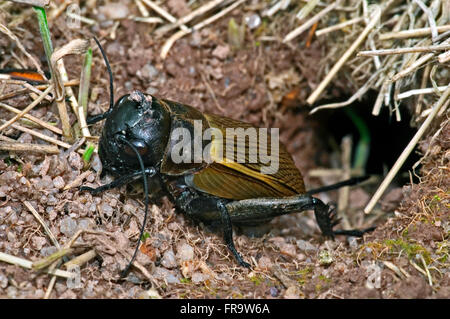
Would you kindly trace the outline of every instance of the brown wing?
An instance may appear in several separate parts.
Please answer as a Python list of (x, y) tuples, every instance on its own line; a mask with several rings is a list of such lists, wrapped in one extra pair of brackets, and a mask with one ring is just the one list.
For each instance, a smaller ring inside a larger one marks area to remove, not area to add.
[[(214, 115), (205, 114), (209, 127), (218, 130), (222, 135), (222, 140), (214, 136), (211, 146), (210, 153), (213, 164), (193, 174), (192, 181), (193, 186), (202, 191), (220, 197), (239, 200), (252, 198), (290, 196), (304, 193), (305, 191), (302, 175), (295, 165), (290, 155), (286, 150), (283, 145), (279, 144), (278, 156), (270, 158), (271, 162), (264, 163), (259, 155), (263, 153), (269, 155), (267, 150), (271, 148), (270, 133), (267, 137), (267, 147), (258, 142), (262, 133), (250, 124)], [(245, 147), (236, 147), (238, 143), (237, 138), (228, 131), (227, 135), (227, 129), (233, 129), (240, 128), (245, 130), (248, 136), (245, 142)], [(221, 152), (219, 145), (232, 145), (236, 145), (233, 152), (227, 152), (226, 146), (222, 147)], [(266, 172), (260, 170), (265, 167), (267, 171), (269, 163), (273, 165), (273, 171)], [(252, 156), (252, 151), (256, 153), (256, 158)]]

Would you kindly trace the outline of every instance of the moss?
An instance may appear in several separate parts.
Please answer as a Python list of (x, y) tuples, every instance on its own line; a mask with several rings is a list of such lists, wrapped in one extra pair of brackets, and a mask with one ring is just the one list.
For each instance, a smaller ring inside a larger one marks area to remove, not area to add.
[(446, 263), (449, 259), (449, 246), (448, 241), (445, 240), (445, 241), (437, 243), (437, 247), (436, 253), (439, 257), (438, 256), (437, 260), (442, 263)]
[(320, 275), (319, 274), (318, 279), (326, 283), (331, 283), (332, 280), (324, 275)]
[(401, 232), (402, 237), (407, 237), (409, 232), (408, 228), (405, 228), (402, 232), (402, 234)]
[(304, 285), (309, 278), (312, 273), (313, 269), (312, 267), (305, 267), (305, 268), (298, 271), (293, 275), (298, 276), (297, 281), (300, 285)]
[(190, 284), (191, 283), (191, 279), (189, 278), (181, 278), (180, 281), (180, 283), (186, 284)]
[[(358, 260), (370, 256), (375, 259), (377, 259), (377, 258), (380, 253), (385, 247), (386, 246), (381, 243), (377, 242), (369, 242), (363, 245), (362, 245), (358, 252), (357, 254), (356, 252), (356, 257)], [(356, 265), (357, 264), (357, 260), (355, 260)]]
[(258, 286), (263, 282), (263, 278), (260, 276), (255, 276), (257, 275), (253, 276), (250, 279), (250, 281), (254, 283), (257, 287)]
[(319, 293), (321, 291), (322, 287), (323, 286), (319, 283), (320, 284), (316, 284), (315, 289), (316, 293)]
[(324, 266), (328, 266), (333, 262), (333, 258), (331, 254), (328, 250), (323, 250), (319, 252), (319, 261), (320, 265)]
[(396, 251), (401, 250), (407, 254), (408, 258), (412, 259), (413, 257), (414, 259), (417, 254), (421, 254), (424, 258), (427, 263), (427, 264), (431, 262), (430, 252), (428, 252), (426, 248), (418, 244), (412, 243), (407, 242), (400, 238), (394, 240), (390, 239), (384, 241), (384, 244), (389, 247), (391, 251)]
[(232, 294), (232, 298), (237, 299), (243, 299), (244, 297), (242, 293), (238, 293), (234, 292)]

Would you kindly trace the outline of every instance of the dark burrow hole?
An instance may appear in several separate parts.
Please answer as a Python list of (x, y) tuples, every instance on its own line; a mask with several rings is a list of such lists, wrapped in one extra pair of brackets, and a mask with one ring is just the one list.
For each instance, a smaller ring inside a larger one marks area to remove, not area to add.
[[(400, 105), (401, 121), (397, 121), (394, 113), (388, 107), (383, 106), (378, 116), (372, 115), (372, 110), (378, 92), (370, 91), (363, 100), (355, 102), (347, 107), (319, 111), (316, 116), (319, 121), (321, 126), (320, 137), (326, 144), (327, 151), (332, 152), (336, 150), (341, 144), (343, 137), (351, 135), (353, 140), (352, 159), (355, 159), (356, 148), (360, 140), (360, 132), (351, 117), (350, 113), (356, 114), (368, 128), (370, 139), (370, 144), (369, 153), (365, 169), (365, 174), (383, 176), (390, 170), (404, 149), (418, 129), (410, 126), (411, 119), (411, 115), (405, 105)], [(415, 149), (409, 156), (401, 168), (393, 183), (402, 186), (410, 182), (410, 176), (409, 172), (414, 164), (421, 158)], [(338, 101), (334, 100), (320, 101), (319, 105), (338, 102), (346, 100), (345, 96)], [(418, 178), (412, 173), (414, 183), (418, 182)], [(415, 170), (418, 171), (419, 167)]]

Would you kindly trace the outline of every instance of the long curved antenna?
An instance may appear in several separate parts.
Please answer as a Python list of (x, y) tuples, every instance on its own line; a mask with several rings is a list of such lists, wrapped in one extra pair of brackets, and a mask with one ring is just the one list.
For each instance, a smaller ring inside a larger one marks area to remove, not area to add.
[(105, 52), (104, 51), (98, 39), (94, 36), (94, 39), (96, 43), (100, 50), (104, 60), (109, 74), (110, 86), (109, 90), (110, 92), (110, 104), (109, 109), (105, 112), (101, 114), (93, 116), (87, 119), (87, 124), (93, 124), (98, 122), (108, 117), (111, 112), (112, 112), (114, 105), (114, 93), (113, 80), (113, 76), (109, 62)]
[(307, 191), (306, 194), (311, 195), (332, 190), (337, 189), (344, 186), (350, 186), (358, 184), (366, 180), (370, 177), (369, 175), (365, 175), (363, 176), (350, 178), (350, 179), (334, 184), (314, 189)]
[(144, 231), (147, 219), (148, 211), (149, 198), (148, 193), (148, 189), (147, 176), (145, 171), (145, 167), (142, 159), (139, 153), (132, 143), (126, 140), (126, 138), (121, 135), (116, 136), (121, 142), (125, 143), (135, 152), (139, 162), (142, 174), (144, 190), (145, 198), (145, 207), (144, 218), (141, 229), (137, 245), (134, 253), (130, 261), (125, 269), (121, 273), (121, 278), (126, 277), (128, 273), (130, 268), (136, 257), (139, 247)]

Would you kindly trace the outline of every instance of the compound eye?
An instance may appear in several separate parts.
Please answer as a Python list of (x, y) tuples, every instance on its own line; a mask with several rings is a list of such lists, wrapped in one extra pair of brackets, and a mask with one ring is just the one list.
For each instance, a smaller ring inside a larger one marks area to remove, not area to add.
[[(142, 156), (146, 155), (148, 151), (148, 147), (146, 144), (146, 143), (141, 140), (131, 140), (130, 142), (140, 155)], [(126, 154), (132, 156), (136, 156), (136, 154), (134, 150), (128, 144), (124, 144), (124, 150)]]

